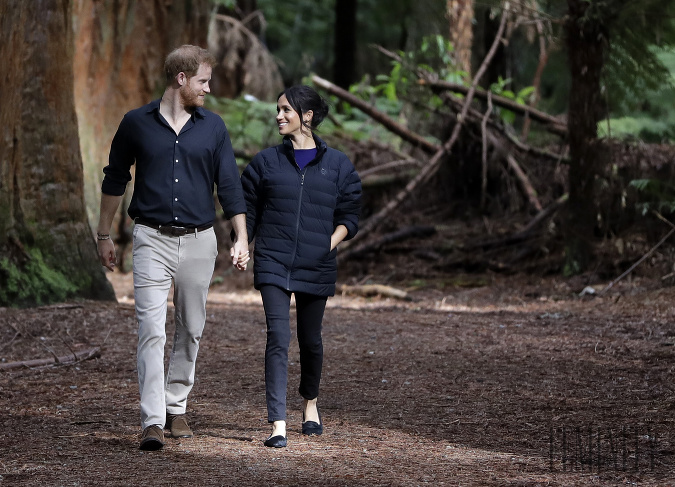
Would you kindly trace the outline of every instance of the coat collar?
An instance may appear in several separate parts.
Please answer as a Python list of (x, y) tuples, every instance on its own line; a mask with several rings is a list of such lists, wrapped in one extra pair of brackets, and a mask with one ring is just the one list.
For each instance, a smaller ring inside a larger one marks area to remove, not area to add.
[[(327, 144), (323, 140), (313, 133), (312, 135), (316, 145), (317, 151), (317, 155), (315, 159), (321, 159), (321, 158), (327, 150)], [(283, 137), (283, 144), (284, 150), (286, 154), (291, 160), (295, 161), (294, 155), (294, 151), (292, 143), (292, 139), (288, 136)]]

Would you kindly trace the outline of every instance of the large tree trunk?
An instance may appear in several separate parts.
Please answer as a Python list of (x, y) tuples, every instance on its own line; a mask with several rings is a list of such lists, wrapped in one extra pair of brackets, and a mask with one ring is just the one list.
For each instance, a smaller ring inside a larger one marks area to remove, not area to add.
[(473, 0), (447, 0), (446, 7), (446, 13), (449, 23), (449, 38), (453, 45), (454, 49), (454, 58), (458, 68), (466, 72), (469, 79), (471, 78), (471, 59), (473, 39), (473, 27), (474, 9)]
[(4, 0), (0, 5), (0, 23), (3, 40), (0, 44), (0, 58), (4, 62), (0, 85), (3, 101), (0, 107), (0, 129), (2, 136), (0, 147), (0, 306), (12, 305), (31, 306), (62, 300), (73, 296), (98, 299), (116, 299), (99, 262), (94, 241), (87, 219), (83, 195), (83, 174), (73, 96), (73, 52), (72, 3), (68, 0)]
[(594, 198), (594, 185), (596, 177), (605, 166), (606, 151), (601, 149), (597, 136), (597, 125), (602, 116), (602, 104), (600, 78), (604, 62), (603, 44), (607, 38), (600, 20), (591, 16), (584, 18), (589, 4), (584, 0), (568, 0), (568, 19), (566, 25), (566, 32), (571, 78), (571, 85), (568, 118), (568, 131), (570, 151), (569, 178), (569, 201), (563, 230), (565, 237), (566, 254), (565, 273), (569, 275), (583, 272), (590, 263), (592, 255), (591, 242), (597, 222), (597, 210)]
[(356, 38), (357, 28), (356, 24), (357, 4), (357, 0), (339, 0), (335, 4), (334, 50), (335, 59), (334, 64), (334, 83), (344, 89), (348, 89), (350, 85), (356, 81)]
[(164, 86), (163, 63), (168, 52), (184, 43), (188, 43), (206, 47), (210, 12), (210, 0), (180, 0), (157, 2), (141, 2), (133, 0), (74, 0), (72, 13), (75, 41), (74, 74), (75, 102), (85, 175), (85, 200), (90, 211), (89, 216), (90, 224), (95, 227), (98, 217), (98, 207), (102, 169), (107, 164), (110, 142), (125, 112), (149, 102), (162, 91)]

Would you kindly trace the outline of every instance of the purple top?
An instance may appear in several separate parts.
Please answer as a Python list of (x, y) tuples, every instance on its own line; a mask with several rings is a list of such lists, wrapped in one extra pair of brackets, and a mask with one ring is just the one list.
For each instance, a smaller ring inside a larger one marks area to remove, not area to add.
[(297, 164), (301, 170), (315, 158), (317, 153), (317, 148), (312, 148), (310, 149), (295, 149), (294, 152), (295, 159)]

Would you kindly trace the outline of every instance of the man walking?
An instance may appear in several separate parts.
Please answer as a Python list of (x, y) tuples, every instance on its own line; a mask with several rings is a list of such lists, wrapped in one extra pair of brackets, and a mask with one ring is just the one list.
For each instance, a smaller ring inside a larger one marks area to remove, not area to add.
[[(213, 225), (216, 215), (213, 195), (214, 185), (225, 215), (231, 222), (236, 236), (230, 253), (236, 268), (244, 270), (249, 259), (244, 200), (238, 172), (227, 129), (219, 116), (203, 108), (215, 59), (208, 51), (197, 46), (183, 45), (168, 55), (164, 65), (167, 84), (162, 98), (125, 114), (112, 142), (108, 165), (104, 169), (97, 241), (101, 264), (114, 271), (116, 255), (109, 233), (112, 222), (131, 177), (130, 167), (136, 163), (133, 195), (127, 212), (135, 223), (133, 231), (133, 272), (135, 305), (138, 324), (137, 364), (139, 384), (142, 434), (140, 450), (158, 450), (164, 446), (164, 426), (169, 429), (171, 437), (192, 437), (192, 432), (185, 418), (187, 397), (194, 383), (195, 364), (206, 315), (206, 299), (217, 256), (217, 243)], [(168, 294), (173, 281), (174, 287), (175, 322), (176, 328), (166, 379), (164, 372), (165, 327)]]

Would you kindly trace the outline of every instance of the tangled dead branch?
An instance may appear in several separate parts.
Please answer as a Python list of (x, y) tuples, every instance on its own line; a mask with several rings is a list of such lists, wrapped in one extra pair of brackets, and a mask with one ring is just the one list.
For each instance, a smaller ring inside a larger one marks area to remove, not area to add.
[(100, 357), (101, 347), (95, 347), (90, 349), (74, 352), (70, 355), (62, 356), (54, 356), (50, 358), (37, 359), (13, 362), (5, 363), (0, 363), (0, 370), (6, 370), (25, 367), (28, 368), (56, 364), (70, 364), (94, 358)]

